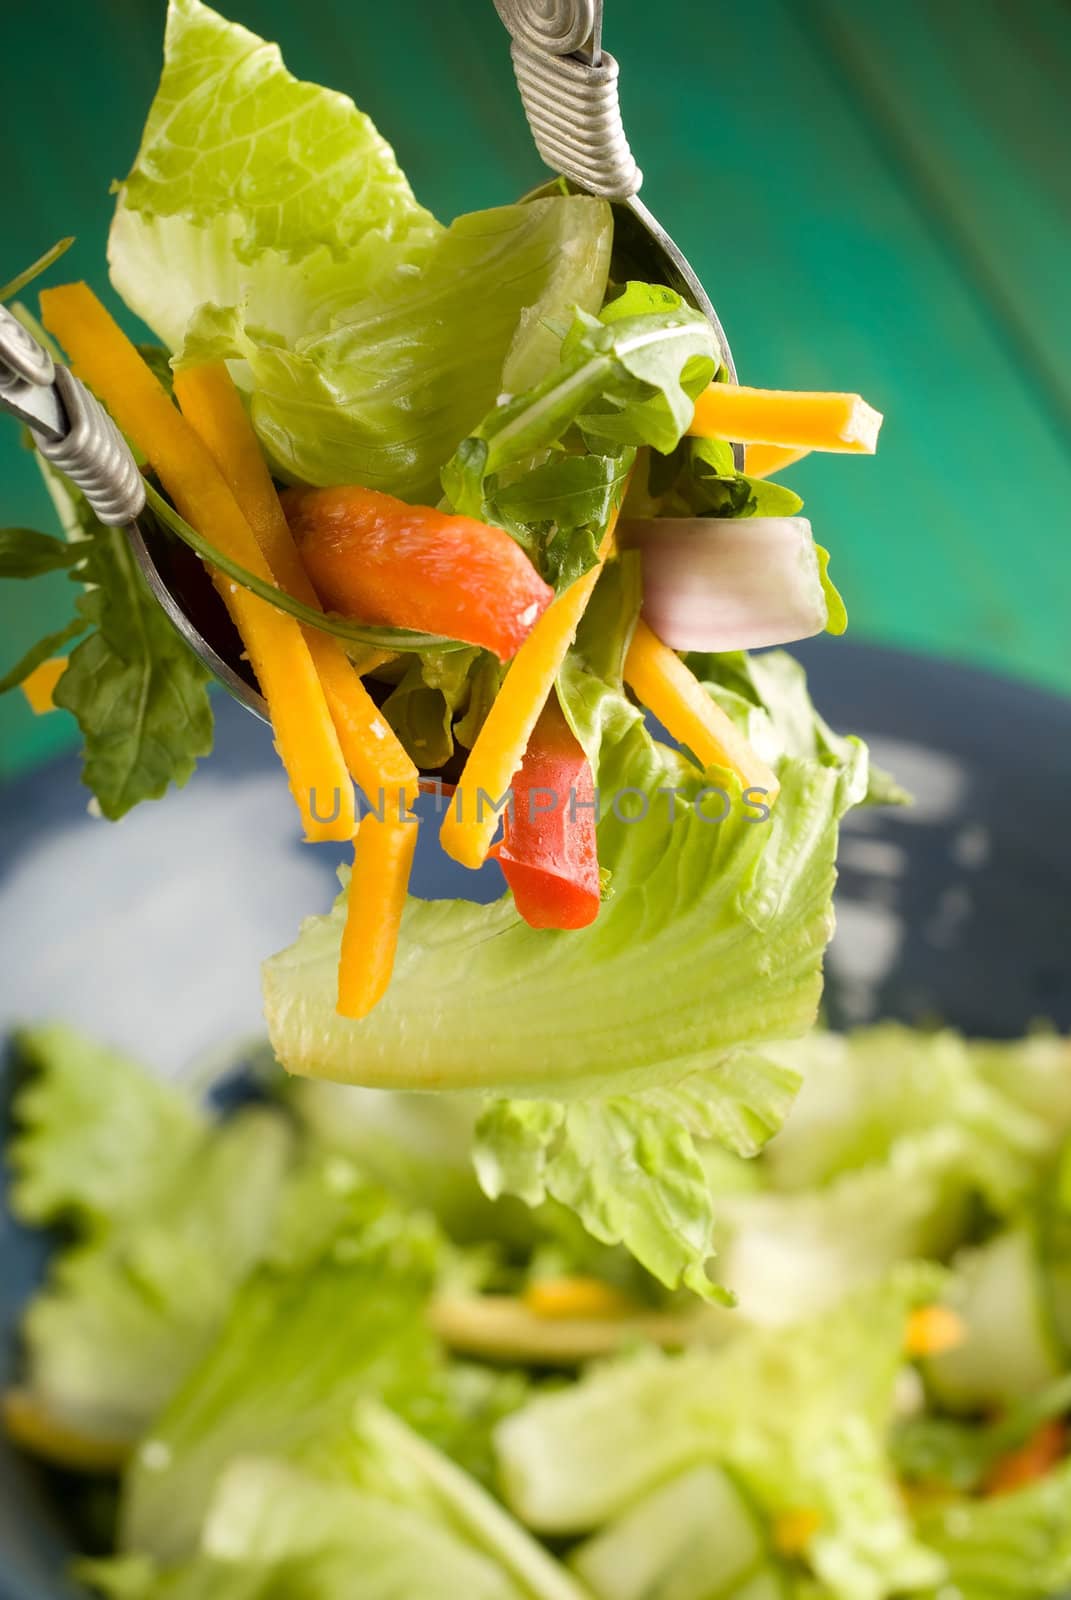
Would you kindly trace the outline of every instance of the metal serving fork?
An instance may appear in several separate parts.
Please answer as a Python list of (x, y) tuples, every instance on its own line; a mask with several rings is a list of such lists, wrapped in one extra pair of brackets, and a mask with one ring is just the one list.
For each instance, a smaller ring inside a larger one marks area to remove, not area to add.
[[(513, 65), (527, 120), (540, 157), (576, 191), (606, 198), (614, 208), (614, 275), (664, 283), (704, 313), (715, 329), (723, 363), (735, 381), (734, 362), (717, 313), (686, 257), (637, 196), (643, 179), (626, 138), (618, 103), (618, 63), (602, 46), (603, 0), (494, 0), (499, 14), (511, 36)], [(101, 522), (126, 526), (136, 560), (151, 590), (181, 636), (217, 680), (250, 711), (267, 721), (267, 708), (241, 650), (241, 643), (198, 557), (143, 516), (145, 491), (134, 458), (107, 413), (78, 380), (0, 305), (0, 405), (27, 425), (43, 455), (80, 487)], [(557, 179), (524, 196), (529, 199), (557, 191)], [(743, 467), (743, 449), (734, 445), (738, 469)]]

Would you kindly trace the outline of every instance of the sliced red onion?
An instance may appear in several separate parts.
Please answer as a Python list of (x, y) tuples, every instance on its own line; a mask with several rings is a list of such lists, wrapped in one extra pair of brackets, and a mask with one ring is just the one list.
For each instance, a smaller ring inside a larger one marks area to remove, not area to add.
[(727, 651), (790, 643), (822, 632), (827, 623), (827, 609), (810, 522), (804, 517), (754, 518), (633, 519), (619, 525), (619, 545), (641, 549), (645, 620), (664, 643), (677, 650)]

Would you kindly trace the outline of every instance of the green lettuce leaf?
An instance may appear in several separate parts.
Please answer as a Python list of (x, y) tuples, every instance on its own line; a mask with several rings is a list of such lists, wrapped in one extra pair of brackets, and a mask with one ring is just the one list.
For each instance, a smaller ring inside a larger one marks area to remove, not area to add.
[(477, 1127), (474, 1157), (482, 1186), (493, 1198), (512, 1193), (534, 1208), (551, 1197), (575, 1212), (591, 1236), (605, 1244), (621, 1244), (666, 1287), (686, 1286), (707, 1297), (723, 1297), (707, 1273), (707, 1262), (714, 1255), (715, 1191), (701, 1153), (701, 1144), (712, 1139), (750, 1157), (783, 1122), (798, 1083), (794, 1074), (749, 1052), (730, 1053), (718, 1066), (675, 1083), (629, 1096), (566, 1101), (494, 1100)]
[(8, 1197), (14, 1214), (25, 1223), (40, 1226), (69, 1222), (86, 1233), (106, 1230), (109, 1225), (132, 1220), (173, 1184), (206, 1136), (207, 1120), (193, 1102), (131, 1061), (58, 1023), (20, 1032), (15, 1039), (16, 1061), (24, 1075), (12, 1103), (15, 1130), (7, 1150), (13, 1179)]
[(215, 1340), (142, 1441), (125, 1479), (119, 1532), (122, 1550), (172, 1562), (195, 1550), (204, 1516), (222, 1472), (235, 1457), (251, 1453), (281, 1455), (299, 1464), (312, 1456), (338, 1419), (346, 1418), (359, 1395), (370, 1393), (416, 1415), (441, 1386), (439, 1352), (422, 1316), (422, 1305), (443, 1264), (444, 1241), (429, 1216), (406, 1212), (361, 1176), (351, 1161), (330, 1152), (310, 1155), (292, 1175), (282, 1199), (272, 1247), (260, 1268), (243, 1283)]
[(24, 1319), (25, 1389), (32, 1404), (46, 1417), (96, 1441), (130, 1443), (141, 1433), (212, 1339), (241, 1280), (268, 1248), (291, 1147), (291, 1134), (278, 1111), (250, 1107), (215, 1127), (177, 1092), (135, 1066), (59, 1027), (23, 1035), (20, 1048), (34, 1075), (15, 1099), (18, 1130), (11, 1146), (13, 1211), (34, 1224), (65, 1222), (75, 1229), (72, 1240), (53, 1255), (44, 1289), (31, 1301)]
[(437, 500), (439, 467), (505, 389), (528, 388), (556, 360), (560, 338), (552, 329), (578, 306), (595, 311), (604, 297), (613, 227), (605, 201), (565, 195), (465, 216), (445, 230), (417, 205), (388, 145), (346, 96), (292, 78), (276, 48), (194, 0), (171, 0), (163, 72), (133, 170), (121, 186), (108, 248), (112, 278), (121, 295), (182, 361), (236, 358), (238, 379), (250, 389), (253, 423), (282, 477), (317, 484), (359, 481), (415, 500)]
[(472, 648), (448, 652), (426, 651), (412, 657), (401, 678), (382, 705), (384, 715), (421, 771), (434, 771), (444, 766), (454, 752), (454, 722), (469, 703), (473, 677), (485, 652)]
[[(280, 1061), (292, 1072), (374, 1087), (481, 1089), (531, 1098), (630, 1093), (713, 1067), (732, 1048), (801, 1032), (813, 1019), (821, 984), (821, 954), (832, 928), (831, 898), (838, 817), (866, 788), (866, 748), (852, 740), (842, 767), (831, 751), (816, 759), (783, 757), (778, 765), (782, 793), (767, 822), (758, 823), (744, 806), (735, 775), (714, 770), (704, 776), (648, 734), (642, 714), (613, 679), (591, 669), (621, 654), (625, 625), (606, 625), (609, 612), (626, 617), (632, 602), (617, 562), (602, 580), (612, 604), (597, 604), (559, 683), (563, 706), (592, 763), (604, 805), (598, 832), (600, 865), (610, 872), (613, 891), (592, 927), (567, 933), (531, 929), (506, 897), (489, 908), (448, 901), (407, 903), (391, 989), (369, 1017), (358, 1022), (340, 1018), (335, 1008), (335, 973), (345, 904), (305, 924), (296, 945), (265, 962), (263, 980), (269, 1035)], [(707, 806), (710, 782), (725, 792), (716, 809)]]
[(1047, 1476), (1016, 1492), (975, 1500), (957, 1500), (922, 1511), (917, 1522), (919, 1535), (945, 1562), (947, 1578), (939, 1594), (955, 1594), (965, 1600), (1030, 1600), (1063, 1592), (1071, 1581), (1071, 1462), (1065, 1462)]
[(162, 1571), (141, 1556), (103, 1564), (82, 1564), (82, 1574), (114, 1594), (175, 1597), (315, 1596), (320, 1600), (347, 1600), (359, 1570), (361, 1595), (373, 1600), (418, 1600), (433, 1580), (436, 1592), (481, 1600), (584, 1600), (580, 1587), (552, 1557), (459, 1468), (382, 1407), (365, 1399), (335, 1420), (310, 1466), (256, 1451), (235, 1457), (221, 1472), (210, 1499), (194, 1556)]
[(892, 1413), (907, 1310), (934, 1294), (937, 1279), (930, 1271), (913, 1267), (846, 1300), (832, 1312), (791, 1329), (743, 1333), (721, 1349), (667, 1358), (634, 1358), (603, 1367), (568, 1389), (536, 1398), (500, 1426), (497, 1434), (507, 1502), (530, 1526), (549, 1534), (577, 1533), (597, 1527), (677, 1472), (707, 1459), (728, 1466), (766, 1516), (806, 1507), (819, 1517), (806, 1559), (828, 1592), (848, 1600), (871, 1600), (939, 1581), (941, 1564), (914, 1538), (887, 1461), (883, 1440)]
[[(398, 272), (363, 291), (355, 283), (349, 305), (335, 311), (330, 325), (283, 343), (273, 325), (266, 330), (240, 308), (203, 308), (192, 321), (179, 358), (185, 362), (236, 356), (247, 361), (252, 383), (251, 417), (281, 476), (317, 485), (355, 481), (416, 501), (437, 501), (441, 465), (495, 403), (524, 312), (537, 307), (541, 316), (568, 315), (575, 305), (598, 304), (603, 292), (611, 226), (606, 202), (563, 196), (461, 216), (435, 241), (417, 272)], [(540, 341), (537, 347), (549, 361), (558, 354)], [(524, 366), (537, 365), (530, 352)]]
[[(727, 1197), (720, 1204), (720, 1276), (736, 1297), (740, 1316), (763, 1326), (784, 1326), (836, 1304), (843, 1296), (883, 1276), (897, 1262), (945, 1256), (961, 1239), (971, 1219), (971, 1203), (978, 1193), (974, 1142), (954, 1126), (939, 1126), (895, 1143), (883, 1161), (841, 1174), (823, 1186), (785, 1193), (757, 1192)], [(776, 1164), (776, 1140), (764, 1160)]]
[(982, 1080), (1000, 1092), (1005, 1098), (1042, 1122), (1055, 1147), (1071, 1130), (1071, 1040), (1048, 1032), (1037, 1032), (1019, 1041), (969, 1041), (967, 1047), (972, 1064)]
[(950, 1031), (928, 1034), (889, 1023), (843, 1036), (820, 1032), (785, 1048), (783, 1058), (803, 1074), (803, 1083), (792, 1119), (766, 1155), (772, 1180), (778, 1188), (795, 1189), (825, 1184), (837, 1176), (891, 1160), (904, 1139), (933, 1137), (941, 1129), (949, 1157), (995, 1210), (1010, 1211), (1028, 1194), (1052, 1145), (1043, 1123), (981, 1079), (965, 1041)]
[(195, 0), (169, 0), (162, 79), (148, 115), (134, 167), (121, 187), (108, 245), (112, 281), (129, 305), (171, 350), (180, 347), (192, 314), (206, 301), (225, 306), (244, 304), (249, 320), (290, 341), (329, 323), (332, 307), (347, 304), (376, 277), (422, 261), (442, 231), (432, 217), (418, 206), (389, 146), (345, 95), (295, 80), (282, 65), (278, 48)]

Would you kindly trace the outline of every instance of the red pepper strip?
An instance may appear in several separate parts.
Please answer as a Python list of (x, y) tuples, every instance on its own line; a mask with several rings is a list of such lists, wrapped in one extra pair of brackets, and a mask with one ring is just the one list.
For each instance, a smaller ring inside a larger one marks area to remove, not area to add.
[(600, 880), (597, 850), (592, 769), (552, 693), (536, 725), (512, 785), (513, 807), (504, 817), (504, 839), (489, 852), (499, 861), (520, 913), (529, 925), (539, 928), (576, 929), (594, 922), (600, 905)]
[(485, 647), (504, 660), (511, 659), (553, 597), (552, 592), (515, 541), (506, 532), (468, 517), (446, 514), (426, 506), (414, 506), (383, 493), (354, 486), (288, 491), (282, 501), (306, 568), (323, 604), (343, 615), (369, 622), (435, 633)]

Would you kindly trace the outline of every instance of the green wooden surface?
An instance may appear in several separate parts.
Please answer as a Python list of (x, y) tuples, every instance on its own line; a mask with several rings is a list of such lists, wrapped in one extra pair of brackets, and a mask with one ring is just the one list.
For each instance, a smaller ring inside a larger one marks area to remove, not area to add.
[[(744, 379), (757, 384), (858, 389), (888, 415), (877, 460), (811, 458), (793, 473), (848, 602), (854, 634), (981, 663), (1071, 692), (1071, 630), (1068, 625), (1071, 507), (1071, 181), (1065, 104), (1071, 73), (1071, 8), (1057, 0), (757, 0), (738, 8), (701, 7), (693, 0), (606, 0), (606, 41), (621, 62), (626, 123), (645, 174), (644, 196), (689, 254), (721, 310)], [(418, 193), (442, 216), (511, 198), (541, 176), (513, 87), (506, 41), (489, 0), (341, 0), (230, 0), (230, 13), (282, 44), (292, 70), (351, 92), (395, 145)], [(157, 75), (164, 0), (40, 0), (36, 6), (4, 7), (4, 93), (0, 100), (6, 220), (0, 235), (0, 280), (15, 272), (61, 233), (76, 232), (79, 242), (55, 277), (81, 275), (103, 291), (109, 181), (128, 168)], [(0, 588), (0, 661), (5, 665), (64, 614), (66, 580)], [(34, 720), (16, 694), (0, 703), (0, 772), (13, 770), (69, 741), (73, 728), (59, 715)], [(35, 470), (8, 427), (0, 429), (3, 522), (52, 525)]]

